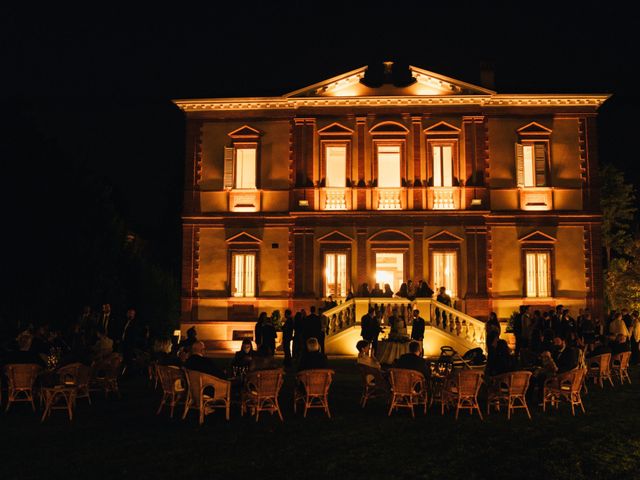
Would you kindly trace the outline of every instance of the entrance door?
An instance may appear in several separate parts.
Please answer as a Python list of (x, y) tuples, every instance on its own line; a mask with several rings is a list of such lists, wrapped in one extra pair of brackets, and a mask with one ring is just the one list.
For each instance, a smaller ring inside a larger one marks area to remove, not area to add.
[(384, 252), (376, 252), (376, 282), (379, 283), (381, 288), (384, 289), (384, 284), (388, 283), (395, 294), (399, 290), (404, 278), (404, 253)]

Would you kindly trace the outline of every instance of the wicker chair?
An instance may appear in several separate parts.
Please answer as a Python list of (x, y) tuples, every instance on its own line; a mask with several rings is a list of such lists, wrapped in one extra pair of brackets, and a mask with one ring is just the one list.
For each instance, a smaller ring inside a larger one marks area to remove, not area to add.
[(30, 402), (34, 411), (36, 410), (33, 397), (33, 387), (38, 374), (41, 370), (40, 366), (36, 364), (10, 364), (5, 366), (4, 370), (8, 380), (8, 392), (7, 405), (5, 411), (8, 411), (12, 403), (23, 402)]
[(585, 414), (584, 406), (581, 399), (581, 394), (585, 373), (585, 369), (581, 368), (577, 368), (570, 371), (559, 374), (554, 377), (547, 379), (544, 384), (543, 397), (543, 411), (546, 411), (546, 404), (548, 403), (557, 408), (560, 400), (567, 401), (571, 406), (572, 415), (575, 415), (575, 406), (578, 405)]
[(118, 378), (121, 372), (121, 368), (123, 357), (118, 353), (113, 353), (93, 365), (91, 382), (93, 391), (103, 390), (107, 399), (109, 392), (113, 392), (120, 398), (120, 393), (118, 383)]
[(363, 390), (360, 402), (362, 408), (364, 408), (369, 399), (381, 396), (387, 397), (389, 394), (389, 387), (388, 382), (384, 377), (381, 370), (364, 364), (358, 364), (358, 368), (360, 372), (361, 376)]
[(186, 401), (187, 393), (187, 383), (185, 373), (181, 368), (174, 366), (168, 366), (156, 365), (156, 374), (162, 388), (162, 398), (159, 406), (157, 410), (156, 415), (160, 414), (164, 406), (168, 405), (170, 409), (170, 417), (173, 418), (175, 406)]
[(626, 379), (631, 385), (631, 380), (628, 371), (631, 356), (631, 352), (629, 351), (627, 352), (622, 352), (618, 354), (612, 356), (611, 361), (610, 369), (614, 376), (618, 378), (622, 386)]
[(423, 405), (423, 413), (426, 414), (427, 410), (427, 391), (425, 378), (423, 374), (414, 370), (397, 368), (390, 368), (389, 373), (391, 392), (391, 401), (388, 415), (390, 416), (393, 410), (400, 408), (408, 408), (411, 412), (412, 418), (415, 418), (414, 405)]
[[(231, 388), (231, 382), (221, 379), (217, 377), (194, 370), (184, 369), (188, 385), (188, 393), (182, 418), (185, 419), (190, 410), (197, 410), (199, 414), (199, 424), (202, 425), (206, 416), (212, 413), (217, 409), (225, 409), (226, 414), (225, 416), (226, 420), (230, 420)], [(213, 392), (208, 391), (213, 388)]]
[(603, 388), (604, 381), (608, 380), (612, 386), (614, 386), (611, 374), (611, 353), (606, 353), (585, 359), (588, 367), (587, 374), (587, 379), (593, 378), (594, 382), (598, 384)]
[(297, 384), (294, 390), (294, 414), (297, 410), (297, 403), (304, 400), (304, 416), (306, 419), (307, 411), (312, 408), (322, 408), (330, 419), (331, 417), (328, 400), (328, 395), (333, 376), (335, 372), (330, 369), (310, 369), (298, 373), (296, 377)]
[(86, 398), (91, 405), (91, 402), (89, 386), (91, 371), (90, 367), (78, 362), (67, 365), (58, 369), (57, 372), (61, 385), (71, 386), (75, 387), (76, 391), (74, 395), (74, 401), (79, 398)]
[(278, 401), (278, 396), (283, 383), (283, 369), (273, 369), (250, 372), (247, 374), (244, 386), (241, 395), (241, 415), (244, 415), (248, 407), (251, 411), (255, 411), (256, 423), (259, 419), (259, 415), (261, 411), (273, 413), (277, 413), (281, 421), (283, 421), (282, 415)]
[(69, 420), (73, 420), (73, 411), (75, 404), (77, 389), (76, 385), (70, 381), (71, 377), (70, 374), (67, 374), (68, 383), (62, 383), (62, 384), (50, 387), (42, 387), (41, 392), (45, 405), (43, 414), (41, 418), (41, 423), (50, 415), (52, 410), (62, 409), (67, 411)]
[(502, 404), (506, 404), (507, 410), (507, 416), (510, 420), (512, 411), (516, 409), (524, 409), (531, 420), (531, 417), (525, 397), (529, 384), (532, 373), (528, 371), (513, 371), (491, 377), (488, 382), (487, 401), (487, 414), (488, 416), (492, 405), (499, 412)]
[(444, 416), (444, 411), (446, 406), (456, 407), (455, 417), (457, 421), (460, 409), (468, 409), (471, 415), (476, 409), (482, 421), (483, 417), (477, 399), (477, 395), (483, 380), (484, 372), (477, 370), (461, 370), (446, 381), (442, 391), (442, 401), (441, 412)]

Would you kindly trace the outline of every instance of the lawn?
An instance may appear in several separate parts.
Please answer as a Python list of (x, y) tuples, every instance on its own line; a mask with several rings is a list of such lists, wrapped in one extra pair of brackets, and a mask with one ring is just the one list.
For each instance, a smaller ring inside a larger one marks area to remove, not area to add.
[(25, 405), (19, 405), (0, 415), (0, 429), (3, 445), (0, 451), (0, 479), (90, 478), (301, 478), (305, 480), (317, 478), (371, 479), (384, 478), (483, 479), (518, 478), (625, 479), (640, 478), (640, 381), (637, 368), (632, 371), (633, 386), (591, 387), (584, 400), (587, 413), (572, 417), (567, 406), (544, 414), (539, 407), (533, 407), (533, 421), (520, 411), (508, 422), (505, 414), (493, 414), (483, 421), (464, 413), (456, 423), (451, 412), (443, 416), (433, 407), (425, 417), (419, 413), (414, 421), (406, 410), (387, 418), (384, 399), (373, 399), (364, 410), (359, 407), (360, 382), (354, 359), (336, 359), (331, 362), (337, 373), (330, 393), (333, 419), (328, 419), (319, 411), (311, 411), (306, 419), (291, 410), (293, 377), (288, 375), (281, 394), (284, 422), (265, 413), (258, 423), (233, 409), (231, 421), (225, 421), (221, 411), (207, 417), (204, 427), (198, 427), (194, 412), (186, 421), (168, 418), (168, 414), (155, 415), (160, 396), (141, 377), (125, 379), (121, 384), (122, 400), (96, 397), (93, 405), (80, 404), (71, 424), (63, 412), (55, 412), (45, 423)]

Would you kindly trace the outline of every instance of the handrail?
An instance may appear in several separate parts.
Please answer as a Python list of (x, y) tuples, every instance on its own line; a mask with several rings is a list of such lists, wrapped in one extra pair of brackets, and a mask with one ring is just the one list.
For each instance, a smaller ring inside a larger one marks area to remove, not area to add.
[(430, 299), (430, 318), (435, 320), (435, 326), (449, 333), (465, 339), (479, 346), (484, 349), (485, 339), (485, 326), (484, 322), (478, 320), (464, 313), (434, 299)]

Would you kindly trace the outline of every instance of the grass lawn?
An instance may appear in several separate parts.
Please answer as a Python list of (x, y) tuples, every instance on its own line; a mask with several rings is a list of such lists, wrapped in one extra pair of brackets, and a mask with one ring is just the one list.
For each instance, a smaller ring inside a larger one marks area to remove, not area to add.
[(121, 384), (123, 398), (106, 400), (97, 394), (91, 407), (80, 401), (73, 423), (69, 423), (64, 412), (56, 411), (45, 423), (25, 405), (13, 406), (10, 412), (0, 414), (0, 479), (87, 478), (197, 478), (201, 479), (240, 478), (326, 478), (335, 480), (388, 478), (479, 479), (519, 478), (626, 479), (640, 478), (640, 381), (637, 368), (632, 371), (633, 385), (600, 388), (592, 385), (584, 399), (587, 413), (572, 417), (568, 405), (544, 415), (539, 407), (532, 407), (532, 422), (520, 410), (509, 423), (505, 413), (491, 415), (483, 421), (464, 413), (456, 423), (451, 412), (443, 416), (434, 408), (412, 420), (407, 410), (386, 417), (386, 401), (374, 398), (363, 411), (359, 406), (360, 380), (353, 358), (331, 361), (336, 373), (330, 396), (333, 419), (327, 419), (319, 410), (311, 411), (306, 419), (292, 412), (293, 376), (287, 375), (280, 398), (285, 422), (265, 413), (258, 424), (250, 417), (240, 418), (238, 408), (232, 408), (232, 421), (225, 421), (222, 410), (208, 417), (203, 427), (198, 427), (195, 411), (185, 421), (168, 418), (168, 413), (155, 416), (160, 396), (159, 391), (153, 391), (142, 378), (125, 379)]

